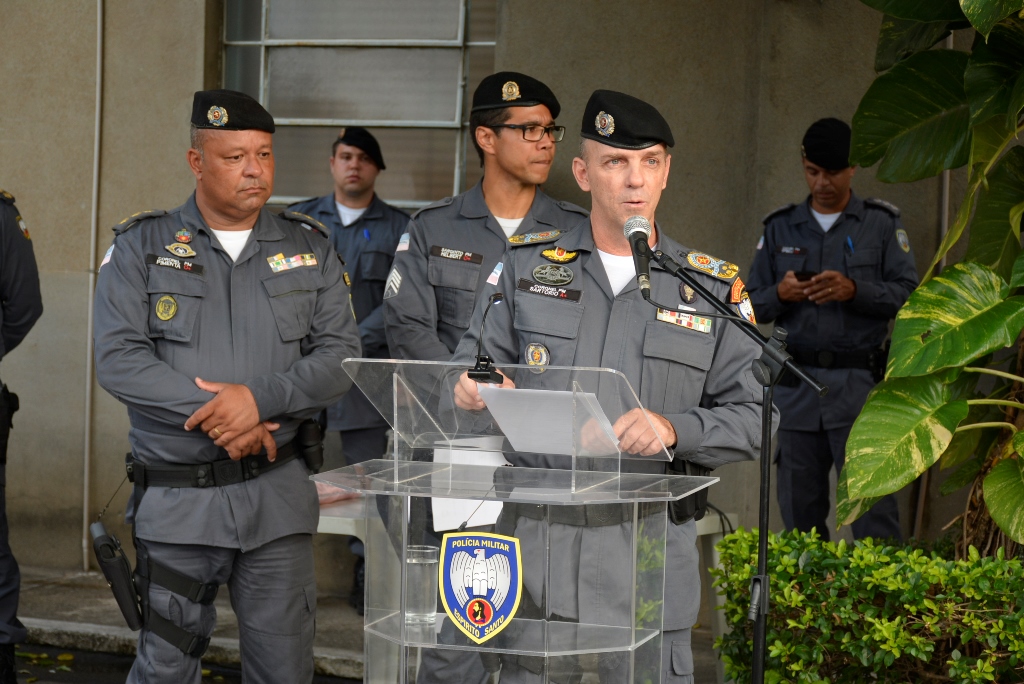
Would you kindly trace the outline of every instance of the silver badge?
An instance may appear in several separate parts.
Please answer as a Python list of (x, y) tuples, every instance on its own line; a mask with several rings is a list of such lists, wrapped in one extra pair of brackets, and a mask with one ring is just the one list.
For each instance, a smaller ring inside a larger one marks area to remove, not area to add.
[(615, 121), (613, 116), (603, 111), (600, 111), (595, 118), (595, 128), (597, 133), (604, 137), (609, 137), (615, 132)]
[(555, 286), (562, 286), (570, 283), (574, 279), (574, 274), (572, 270), (566, 266), (554, 264), (544, 264), (536, 267), (533, 271), (533, 278), (538, 282), (546, 285)]

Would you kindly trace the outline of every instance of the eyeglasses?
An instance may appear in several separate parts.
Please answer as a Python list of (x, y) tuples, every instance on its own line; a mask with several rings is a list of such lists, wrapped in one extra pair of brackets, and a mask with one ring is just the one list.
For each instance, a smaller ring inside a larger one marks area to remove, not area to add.
[(546, 134), (550, 134), (553, 141), (557, 143), (563, 139), (566, 127), (562, 126), (553, 125), (545, 127), (539, 125), (529, 124), (501, 124), (499, 125), (486, 126), (493, 129), (504, 128), (517, 130), (521, 131), (525, 141), (532, 142), (538, 142), (542, 140)]

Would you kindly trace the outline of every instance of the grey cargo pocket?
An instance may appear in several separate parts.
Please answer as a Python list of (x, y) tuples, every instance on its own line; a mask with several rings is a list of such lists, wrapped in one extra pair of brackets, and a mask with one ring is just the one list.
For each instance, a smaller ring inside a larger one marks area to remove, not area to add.
[(147, 319), (147, 336), (151, 338), (161, 338), (177, 342), (190, 342), (206, 287), (206, 283), (201, 276), (185, 272), (158, 266), (149, 266), (146, 290), (149, 297), (149, 315)]
[(691, 642), (691, 629), (679, 630), (678, 638), (674, 638), (671, 644), (671, 657), (672, 673), (680, 676), (693, 675), (694, 669)]
[(366, 251), (359, 258), (359, 265), (361, 278), (365, 281), (386, 281), (390, 271), (394, 257), (394, 255), (389, 253), (374, 251)]
[(450, 325), (461, 328), (468, 328), (472, 317), (480, 274), (481, 265), (466, 261), (458, 261), (441, 257), (430, 256), (428, 262), (428, 281), (436, 289), (438, 316), (440, 320)]
[(325, 286), (325, 281), (320, 271), (309, 266), (273, 274), (264, 278), (262, 282), (270, 297), (270, 303), (282, 340), (287, 342), (302, 339), (309, 333), (316, 302), (317, 291)]
[(852, 254), (846, 253), (846, 264), (847, 276), (852, 280), (875, 281), (881, 280), (881, 261), (879, 249), (862, 249)]
[[(661, 321), (647, 321), (643, 351), (644, 358), (640, 392), (642, 402), (648, 409), (665, 414), (681, 413), (700, 404), (706, 378), (714, 356), (715, 338), (712, 333), (704, 333)], [(724, 322), (713, 319), (713, 329)]]

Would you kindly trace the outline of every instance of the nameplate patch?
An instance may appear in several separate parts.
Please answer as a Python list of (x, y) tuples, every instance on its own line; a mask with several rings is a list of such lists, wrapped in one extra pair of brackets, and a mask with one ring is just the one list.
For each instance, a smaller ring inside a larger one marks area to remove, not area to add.
[(201, 264), (185, 261), (172, 257), (167, 257), (154, 254), (147, 254), (146, 261), (146, 265), (155, 265), (190, 272), (199, 275), (203, 274), (204, 268)]
[(477, 264), (481, 264), (483, 260), (483, 255), (478, 253), (443, 247), (435, 245), (431, 247), (430, 254), (432, 256), (458, 261), (463, 261)]
[(703, 333), (710, 333), (712, 329), (712, 319), (678, 311), (667, 310), (659, 308), (657, 311), (657, 320), (693, 330)]
[(528, 279), (520, 278), (517, 284), (517, 289), (522, 291), (562, 300), (580, 301), (582, 291), (579, 290), (541, 284)]
[(792, 255), (805, 255), (808, 251), (804, 248), (796, 246), (779, 246), (776, 251), (781, 254)]

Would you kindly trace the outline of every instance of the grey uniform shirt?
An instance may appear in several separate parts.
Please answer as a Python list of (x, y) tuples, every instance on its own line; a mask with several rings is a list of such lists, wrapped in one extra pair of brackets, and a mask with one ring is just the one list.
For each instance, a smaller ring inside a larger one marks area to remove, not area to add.
[[(464, 193), (440, 201), (416, 213), (408, 225), (408, 239), (402, 237), (384, 296), (384, 311), (388, 344), (395, 359), (448, 361), (469, 325), (475, 304), (488, 276), (502, 257), (509, 242), (504, 232), (486, 205), (480, 183)], [(576, 205), (551, 199), (538, 188), (533, 204), (514, 235), (568, 230), (585, 219), (588, 213)]]
[[(199, 428), (187, 433), (182, 426), (190, 415), (214, 396), (196, 387), (194, 379), (245, 384), (253, 393), (262, 419), (281, 423), (273, 438), (279, 446), (293, 440), (300, 420), (314, 416), (351, 387), (340, 361), (360, 354), (359, 339), (339, 258), (324, 236), (263, 209), (243, 250), (234, 263), (202, 219), (193, 195), (184, 205), (167, 213), (156, 212), (120, 224), (97, 281), (95, 332), (97, 377), (100, 385), (127, 406), (131, 426), (129, 436), (134, 457), (146, 464), (192, 464), (228, 458)], [(211, 545), (248, 550), (289, 534), (316, 532), (319, 511), (316, 493), (305, 464), (299, 459), (244, 483), (206, 489), (149, 487), (134, 517), (138, 537), (158, 542)], [(190, 247), (195, 257), (178, 257), (167, 247)], [(184, 245), (176, 237), (183, 228), (191, 241)]]
[[(775, 211), (765, 219), (765, 230), (746, 284), (760, 322), (774, 321), (789, 332), (789, 347), (837, 352), (878, 350), (887, 336), (889, 324), (919, 282), (911, 247), (895, 207), (879, 200), (862, 200), (854, 194), (830, 230), (825, 232), (810, 212), (810, 200)], [(813, 431), (852, 425), (875, 382), (868, 369), (825, 369), (809, 366), (810, 373), (832, 389), (825, 397), (818, 397), (808, 386), (777, 386), (774, 401), (781, 411), (781, 429)], [(856, 296), (848, 302), (832, 302), (820, 305), (810, 302), (781, 302), (776, 288), (787, 272), (836, 270), (856, 283)]]
[(40, 317), (43, 310), (37, 265), (27, 229), (14, 203), (14, 197), (0, 189), (0, 338), (2, 342), (0, 358), (18, 346)]
[[(750, 373), (750, 362), (760, 354), (756, 344), (731, 324), (712, 318), (707, 333), (658, 319), (658, 310), (643, 299), (634, 280), (614, 296), (588, 221), (552, 241), (509, 248), (497, 285), (486, 286), (469, 330), (452, 360), (472, 366), (484, 304), (493, 292), (503, 292), (506, 303), (492, 308), (486, 322), (483, 350), (499, 363), (525, 363), (529, 344), (542, 344), (549, 352), (549, 365), (615, 368), (624, 374), (646, 408), (664, 416), (674, 425), (678, 440), (673, 456), (712, 468), (729, 462), (756, 459), (760, 442), (761, 388)], [(694, 623), (700, 602), (698, 562), (694, 521), (678, 526), (670, 525), (666, 583), (665, 629), (686, 629)], [(566, 266), (575, 273), (565, 296), (548, 296), (530, 291), (534, 268), (552, 264), (541, 252), (558, 247), (580, 255)], [(694, 313), (714, 311), (699, 299), (686, 304), (676, 279), (652, 263), (652, 299), (669, 306), (685, 305)], [(694, 271), (699, 281), (724, 301), (729, 299), (732, 279), (719, 279), (687, 265), (688, 250), (660, 233), (657, 247)], [(554, 385), (561, 373), (520, 373), (514, 378), (518, 388), (565, 390)], [(622, 471), (666, 473), (666, 463), (652, 460), (624, 460)], [(590, 564), (581, 563), (581, 572)]]

